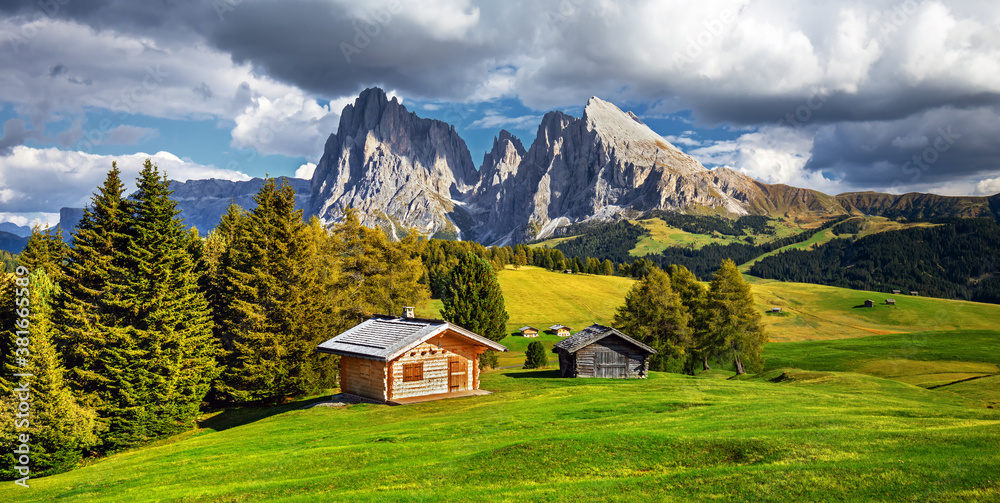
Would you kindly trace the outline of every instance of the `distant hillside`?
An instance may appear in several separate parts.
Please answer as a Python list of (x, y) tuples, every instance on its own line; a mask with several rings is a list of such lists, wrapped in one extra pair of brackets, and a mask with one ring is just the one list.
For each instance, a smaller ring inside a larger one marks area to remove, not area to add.
[(22, 237), (12, 233), (4, 231), (0, 231), (0, 249), (15, 254), (20, 253), (27, 244), (28, 238), (26, 237)]

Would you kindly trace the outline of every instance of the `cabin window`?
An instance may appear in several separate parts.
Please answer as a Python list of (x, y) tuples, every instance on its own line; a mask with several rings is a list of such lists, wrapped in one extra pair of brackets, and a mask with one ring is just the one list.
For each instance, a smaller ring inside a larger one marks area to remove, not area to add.
[(423, 363), (408, 364), (404, 364), (403, 369), (403, 381), (406, 382), (419, 381), (423, 379)]

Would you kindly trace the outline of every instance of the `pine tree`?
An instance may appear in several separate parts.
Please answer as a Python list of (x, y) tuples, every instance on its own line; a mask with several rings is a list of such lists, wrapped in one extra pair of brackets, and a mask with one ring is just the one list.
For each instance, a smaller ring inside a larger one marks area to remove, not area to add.
[[(79, 404), (64, 379), (64, 370), (53, 341), (52, 300), (59, 287), (48, 278), (44, 268), (40, 267), (30, 274), (28, 292), (29, 345), (3, 354), (4, 371), (0, 381), (3, 397), (0, 401), (0, 459), (0, 476), (7, 480), (20, 477), (14, 470), (14, 449), (21, 444), (17, 435), (28, 434), (30, 438), (32, 476), (45, 476), (70, 470), (81, 459), (83, 451), (97, 444), (97, 415), (95, 411)], [(16, 403), (13, 399), (15, 389), (23, 384), (27, 384), (31, 400), (31, 414), (27, 429), (14, 429)], [(24, 383), (16, 379), (4, 380), (15, 373), (32, 374)], [(3, 333), (9, 347), (14, 347), (15, 330)]]
[(763, 347), (768, 338), (761, 320), (761, 315), (756, 308), (751, 291), (735, 263), (729, 258), (722, 262), (709, 287), (707, 306), (709, 318), (709, 337), (706, 343), (706, 351), (732, 355), (738, 375), (748, 371), (759, 372), (763, 366)]
[[(493, 341), (501, 341), (506, 335), (506, 326), (509, 316), (505, 308), (504, 298), (495, 272), (488, 262), (472, 252), (468, 252), (451, 271), (450, 279), (443, 298), (442, 317), (447, 320)], [(480, 367), (489, 366), (495, 368), (497, 364), (497, 357), (493, 351), (487, 351), (480, 359)]]
[(545, 368), (548, 364), (548, 358), (543, 344), (538, 341), (532, 341), (526, 348), (524, 369)]
[(657, 353), (650, 358), (650, 370), (666, 370), (669, 359), (684, 356), (690, 341), (690, 335), (688, 329), (688, 314), (678, 294), (672, 290), (669, 276), (654, 268), (649, 274), (635, 285), (626, 296), (625, 303), (616, 310), (613, 325), (620, 330), (657, 350)]

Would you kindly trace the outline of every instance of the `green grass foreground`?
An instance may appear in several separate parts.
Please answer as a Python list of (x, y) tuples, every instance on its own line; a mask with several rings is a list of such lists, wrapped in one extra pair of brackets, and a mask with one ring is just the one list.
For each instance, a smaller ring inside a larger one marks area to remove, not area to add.
[(28, 491), (5, 482), (0, 490), (0, 501), (119, 501), (373, 501), (998, 501), (1000, 492), (1000, 411), (979, 406), (957, 395), (855, 373), (815, 373), (781, 370), (748, 379), (727, 380), (721, 371), (698, 377), (654, 373), (650, 379), (629, 381), (557, 379), (555, 371), (514, 371), (485, 373), (482, 386), (496, 394), (399, 407), (363, 405), (301, 409), (297, 405), (225, 413), (206, 422), (204, 428), (140, 450), (116, 455), (71, 472), (34, 481)]

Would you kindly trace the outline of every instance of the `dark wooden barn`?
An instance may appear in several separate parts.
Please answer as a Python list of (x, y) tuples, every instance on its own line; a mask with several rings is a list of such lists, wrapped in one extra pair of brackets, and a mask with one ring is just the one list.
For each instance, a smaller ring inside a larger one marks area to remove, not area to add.
[(560, 373), (562, 377), (638, 378), (647, 378), (649, 356), (656, 353), (654, 349), (636, 340), (613, 328), (595, 324), (557, 343), (552, 351), (559, 356)]

